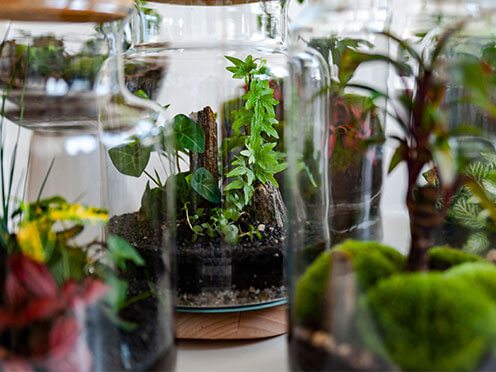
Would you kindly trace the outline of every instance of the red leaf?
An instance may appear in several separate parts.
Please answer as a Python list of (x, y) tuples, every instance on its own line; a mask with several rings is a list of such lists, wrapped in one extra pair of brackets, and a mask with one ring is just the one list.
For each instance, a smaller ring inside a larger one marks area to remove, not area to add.
[(25, 360), (19, 359), (12, 359), (10, 360), (2, 361), (0, 362), (3, 372), (34, 372), (34, 370), (32, 366)]
[(102, 297), (106, 295), (109, 290), (109, 287), (101, 281), (99, 280), (89, 278), (84, 281), (83, 288), (83, 299), (86, 304), (91, 306), (97, 303)]
[(78, 325), (74, 317), (61, 317), (55, 321), (55, 322), (50, 333), (50, 357), (56, 359), (62, 359), (75, 348), (79, 333)]
[(20, 254), (9, 256), (9, 261), (8, 265), (10, 269), (22, 284), (33, 294), (38, 297), (57, 298), (57, 285), (52, 275), (47, 267)]
[(58, 313), (67, 309), (63, 302), (57, 298), (43, 298), (37, 299), (31, 301), (26, 307), (19, 315), (19, 319), (22, 323), (22, 325), (27, 325), (36, 320), (48, 319), (54, 316)]
[(22, 305), (26, 299), (27, 293), (25, 289), (14, 275), (10, 274), (6, 277), (5, 286), (5, 292), (4, 303), (6, 307), (11, 308), (22, 306)]
[(79, 293), (79, 288), (77, 284), (74, 280), (68, 280), (64, 285), (61, 291), (62, 298), (63, 300), (67, 305), (72, 307), (75, 299), (78, 297)]

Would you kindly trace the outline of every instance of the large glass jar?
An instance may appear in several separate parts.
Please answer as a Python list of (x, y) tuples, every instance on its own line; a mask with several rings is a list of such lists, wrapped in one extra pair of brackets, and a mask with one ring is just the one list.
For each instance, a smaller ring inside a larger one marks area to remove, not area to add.
[[(387, 243), (376, 237), (359, 237), (343, 242), (331, 242), (331, 247), (303, 269), (296, 261), (292, 266), (290, 361), (292, 370), (466, 371), (494, 370), (496, 269), (493, 249), (496, 205), (492, 177), (494, 170), (494, 99), (496, 91), (494, 61), (494, 13), (484, 1), (426, 1), (395, 5), (392, 31), (375, 33), (374, 21), (366, 22), (367, 29), (390, 44), (392, 53), (359, 49), (342, 60), (348, 63), (347, 75), (357, 66), (390, 67), (395, 73), (388, 90), (383, 90), (368, 81), (355, 87), (376, 97), (389, 97), (386, 109), (392, 129), (388, 131), (387, 148), (391, 149), (384, 164), (388, 175), (386, 179), (388, 193), (382, 196), (394, 210), (404, 214), (387, 220), (383, 230), (389, 231)], [(346, 6), (325, 8), (330, 2), (318, 2), (306, 13), (318, 17), (303, 19), (303, 25), (318, 25), (322, 15), (322, 25), (333, 24), (325, 17), (338, 17)], [(355, 1), (349, 5), (353, 14), (375, 14), (370, 1)], [(290, 246), (292, 251), (300, 252), (305, 246)]]
[[(41, 1), (15, 3), (0, 1), (0, 18), (14, 19), (0, 24), (3, 43), (0, 47), (0, 84), (2, 91), (0, 126), (2, 142), (1, 161), (2, 217), (0, 247), (2, 255), (0, 314), (0, 370), (88, 371), (172, 369), (175, 361), (174, 331), (172, 320), (174, 300), (170, 279), (172, 265), (168, 250), (153, 260), (124, 240), (109, 232), (108, 213), (102, 200), (100, 143), (98, 137), (99, 110), (97, 96), (118, 97), (121, 106), (126, 108), (127, 120), (144, 121), (152, 108), (149, 102), (132, 97), (124, 88), (119, 56), (123, 23), (134, 5), (131, 1), (94, 1), (45, 4)], [(102, 67), (106, 72), (99, 78)]]
[(338, 1), (325, 1), (315, 2), (313, 6), (306, 10), (295, 20), (293, 29), (300, 39), (317, 49), (328, 63), (332, 72), (332, 81), (327, 92), (330, 107), (328, 153), (329, 160), (328, 171), (330, 200), (329, 217), (331, 221), (331, 240), (335, 243), (351, 238), (364, 239), (380, 239), (382, 235), (382, 224), (380, 208), (383, 185), (383, 159), (386, 115), (384, 109), (386, 102), (383, 97), (377, 97), (373, 91), (365, 91), (357, 86), (365, 85), (380, 91), (387, 91), (389, 69), (377, 63), (363, 64), (352, 59), (359, 53), (388, 53), (389, 42), (380, 33), (389, 28), (390, 19), (387, 0), (381, 1), (358, 1), (344, 5)]
[[(126, 66), (142, 63), (147, 71), (160, 70), (161, 74), (136, 80), (126, 70), (126, 83), (134, 93), (151, 98), (165, 108), (165, 121), (170, 124), (175, 145), (153, 150), (144, 167), (134, 174), (116, 171), (111, 186), (112, 193), (120, 201), (119, 191), (127, 186), (126, 203), (115, 218), (116, 226), (125, 226), (125, 217), (143, 221), (143, 226), (153, 221), (168, 234), (173, 234), (177, 249), (177, 268), (178, 306), (184, 309), (217, 310), (221, 308), (235, 309), (240, 306), (273, 306), (286, 301), (285, 272), (286, 207), (282, 191), (282, 178), (286, 162), (283, 141), (284, 116), (283, 81), (288, 75), (288, 59), (285, 52), (285, 11), (280, 1), (161, 1), (147, 3), (148, 13), (157, 14), (160, 22), (141, 38), (135, 38), (135, 42), (125, 56)], [(134, 237), (153, 248), (157, 231), (143, 227)], [(172, 168), (160, 165), (178, 155)], [(149, 212), (150, 200), (158, 207), (155, 214)], [(174, 204), (173, 210), (166, 211)]]

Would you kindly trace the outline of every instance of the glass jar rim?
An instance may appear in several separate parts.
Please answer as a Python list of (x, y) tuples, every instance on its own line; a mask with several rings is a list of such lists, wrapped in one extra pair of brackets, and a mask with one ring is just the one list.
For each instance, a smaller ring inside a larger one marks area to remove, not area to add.
[(37, 22), (90, 22), (101, 23), (114, 21), (122, 19), (128, 16), (134, 5), (134, 0), (87, 0), (83, 2), (76, 0), (57, 1), (35, 0), (0, 0), (0, 20), (28, 21)]
[(275, 1), (281, 1), (279, 0), (148, 0), (148, 2), (161, 3), (173, 5), (199, 6), (224, 6), (239, 5), (255, 3)]

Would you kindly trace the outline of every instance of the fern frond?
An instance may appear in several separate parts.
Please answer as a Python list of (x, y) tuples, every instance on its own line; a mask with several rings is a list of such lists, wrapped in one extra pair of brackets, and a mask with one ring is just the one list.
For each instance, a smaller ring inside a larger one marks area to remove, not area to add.
[(490, 249), (490, 242), (485, 232), (476, 232), (471, 234), (466, 242), (463, 247), (462, 250), (468, 253), (479, 255), (482, 255)]
[(467, 199), (463, 198), (455, 202), (452, 208), (453, 216), (459, 224), (470, 229), (475, 230), (483, 229), (487, 227), (487, 221), (480, 218), (480, 214), (482, 210), (481, 206), (473, 203), (469, 203)]

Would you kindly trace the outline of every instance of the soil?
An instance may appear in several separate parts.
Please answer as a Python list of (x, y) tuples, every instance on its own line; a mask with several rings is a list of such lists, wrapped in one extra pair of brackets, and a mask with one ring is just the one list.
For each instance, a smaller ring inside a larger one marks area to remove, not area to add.
[(329, 173), (331, 189), (331, 198), (330, 217), (332, 221), (331, 241), (336, 244), (349, 239), (372, 240), (380, 240), (382, 229), (380, 214), (380, 205), (382, 185), (382, 161), (379, 157), (374, 164), (361, 154), (359, 161), (353, 161), (352, 165), (343, 170), (331, 167)]
[[(389, 372), (402, 371), (397, 367), (393, 366), (389, 363), (375, 357), (369, 351), (358, 348), (346, 343), (338, 343), (331, 335), (326, 332), (307, 329), (302, 327), (296, 327), (289, 337), (289, 348), (290, 370), (294, 372), (299, 371), (321, 371), (374, 372)], [(492, 372), (496, 370), (496, 359), (492, 356), (488, 355), (485, 359), (481, 361), (480, 366), (475, 372)]]
[(291, 371), (357, 371), (361, 372), (370, 371), (385, 372), (394, 370), (385, 363), (376, 359), (369, 351), (360, 349), (348, 343), (338, 343), (328, 332), (310, 330), (302, 327), (296, 327), (289, 337), (289, 345), (290, 367)]
[[(236, 244), (228, 244), (220, 237), (199, 236), (197, 242), (191, 243), (191, 231), (186, 224), (180, 223), (177, 227), (177, 277), (178, 307), (225, 307), (265, 303), (286, 298), (285, 277), (285, 253), (284, 248), (285, 230), (274, 225), (261, 225), (252, 221), (252, 225), (261, 232), (261, 240), (254, 236), (253, 241), (248, 237), (244, 237)], [(159, 254), (163, 235), (167, 230), (165, 224), (154, 226), (146, 221), (140, 221), (138, 212), (114, 217), (109, 221), (109, 231), (126, 239), (141, 252), (144, 252), (144, 259)], [(244, 221), (243, 225), (249, 226), (249, 221)]]

